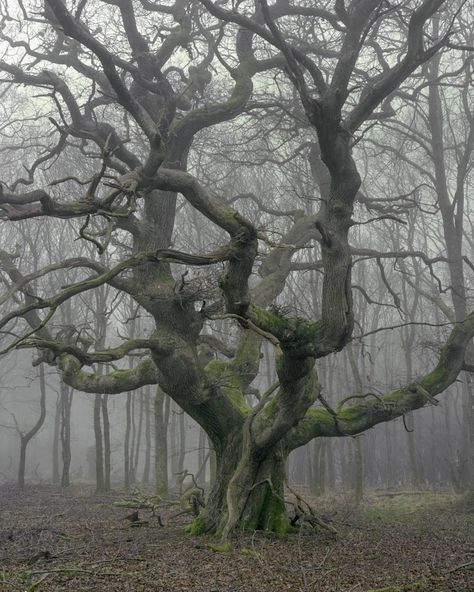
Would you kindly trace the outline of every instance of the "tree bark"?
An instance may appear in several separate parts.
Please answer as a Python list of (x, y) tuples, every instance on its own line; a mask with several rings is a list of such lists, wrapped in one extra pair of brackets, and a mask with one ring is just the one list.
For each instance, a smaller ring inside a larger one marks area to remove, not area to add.
[(59, 469), (59, 447), (60, 437), (61, 411), (62, 398), (60, 393), (58, 396), (55, 408), (55, 413), (53, 434), (52, 451), (52, 481), (55, 485), (60, 482)]
[(145, 391), (145, 451), (143, 472), (142, 483), (144, 486), (149, 484), (150, 478), (151, 452), (151, 432), (150, 409), (150, 391), (148, 387)]
[[(354, 442), (353, 451), (353, 460), (354, 495), (356, 502), (360, 502), (362, 500), (364, 493), (364, 480), (363, 478), (364, 468), (363, 447), (362, 442), (360, 437), (357, 437)], [(361, 393), (363, 392), (363, 384), (362, 379), (354, 352), (353, 345), (349, 344), (346, 349), (353, 376), (354, 381), (356, 388), (356, 392)]]
[(134, 480), (137, 481), (138, 471), (138, 467), (140, 454), (142, 435), (143, 422), (144, 406), (144, 394), (143, 389), (140, 391), (139, 408), (139, 415), (138, 424), (136, 432), (135, 443), (134, 456), (131, 460), (131, 464), (133, 467), (133, 471)]
[(23, 489), (25, 485), (26, 457), (27, 447), (29, 443), (42, 427), (46, 416), (46, 386), (44, 368), (42, 363), (39, 368), (40, 400), (40, 414), (37, 421), (31, 429), (24, 434), (18, 430), (20, 437), (20, 453), (18, 471), (18, 484), (21, 489)]
[(126, 398), (126, 421), (124, 443), (124, 486), (127, 491), (129, 490), (131, 485), (130, 474), (130, 442), (131, 420), (131, 394), (132, 393), (128, 392)]
[(354, 475), (354, 496), (356, 503), (360, 502), (363, 498), (364, 494), (364, 472), (363, 451), (363, 447), (362, 436), (357, 436), (354, 441), (354, 461), (353, 465)]
[(103, 471), (104, 469), (104, 492), (109, 492), (111, 489), (111, 454), (110, 431), (110, 424), (108, 412), (108, 394), (103, 394), (101, 400), (101, 406), (103, 425), (103, 442), (104, 464)]
[(273, 446), (259, 462), (245, 463), (243, 459), (247, 458), (251, 451), (243, 449), (242, 434), (237, 432), (230, 439), (229, 446), (216, 452), (216, 482), (210, 493), (205, 509), (190, 527), (190, 532), (197, 533), (208, 531), (220, 533), (226, 539), (231, 530), (263, 530), (282, 533), (290, 531), (290, 523), (286, 510), (284, 500), (285, 466), (287, 454), (280, 445)]
[(183, 410), (179, 414), (179, 447), (177, 467), (177, 471), (178, 475), (183, 475), (185, 468), (186, 446), (186, 442), (185, 415)]
[(314, 440), (310, 449), (310, 454), (308, 455), (311, 466), (312, 478), (310, 482), (310, 488), (312, 493), (317, 496), (324, 495), (326, 484), (325, 480), (326, 464), (326, 448), (324, 439)]
[(103, 442), (101, 420), (101, 401), (102, 397), (100, 394), (96, 394), (94, 398), (93, 418), (93, 422), (95, 442), (95, 454), (96, 488), (96, 493), (99, 494), (104, 493), (105, 489), (104, 477), (103, 448)]
[[(160, 387), (157, 386), (154, 401), (154, 422), (155, 428), (154, 432), (155, 436), (154, 448), (155, 458), (155, 492), (162, 497), (167, 497), (169, 492), (168, 475), (168, 450), (167, 439), (169, 408), (169, 399)], [(166, 413), (166, 405), (168, 409), (168, 413)]]
[(65, 488), (70, 486), (71, 445), (71, 411), (73, 391), (61, 380), (61, 440), (62, 462), (61, 487)]

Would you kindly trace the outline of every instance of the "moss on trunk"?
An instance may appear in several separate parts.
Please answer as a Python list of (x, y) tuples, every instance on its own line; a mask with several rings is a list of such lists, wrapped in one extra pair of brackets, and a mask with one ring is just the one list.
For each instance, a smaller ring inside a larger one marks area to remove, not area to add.
[(209, 532), (221, 535), (225, 530), (229, 520), (228, 500), (232, 498), (233, 510), (239, 513), (234, 517), (235, 521), (232, 530), (262, 530), (281, 533), (290, 531), (291, 527), (284, 501), (285, 460), (287, 455), (279, 447), (272, 450), (262, 459), (256, 460), (243, 449), (241, 432), (231, 436), (231, 444), (217, 452), (217, 478), (208, 498), (206, 507), (187, 529), (190, 534), (199, 534)]

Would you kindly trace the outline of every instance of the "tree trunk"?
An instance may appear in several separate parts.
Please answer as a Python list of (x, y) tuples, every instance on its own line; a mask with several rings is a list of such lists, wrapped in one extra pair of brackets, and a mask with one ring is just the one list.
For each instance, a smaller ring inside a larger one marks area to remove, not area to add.
[(140, 450), (142, 435), (143, 418), (144, 404), (144, 395), (143, 390), (140, 391), (139, 414), (138, 425), (136, 433), (135, 444), (134, 457), (130, 460), (133, 467), (133, 471), (134, 481), (138, 480), (137, 479), (138, 469)]
[(224, 449), (216, 452), (217, 468), (216, 481), (211, 490), (205, 509), (188, 530), (195, 534), (206, 531), (222, 533), (225, 539), (231, 531), (229, 527), (236, 530), (262, 530), (282, 533), (291, 530), (290, 523), (286, 510), (284, 500), (285, 466), (287, 455), (279, 444), (266, 452), (265, 457), (257, 461), (245, 462), (251, 454), (250, 448), (242, 449), (242, 434), (237, 432)]
[(363, 437), (359, 436), (354, 439), (354, 493), (355, 501), (358, 502), (362, 500), (364, 492), (363, 473), (363, 445), (362, 438)]
[(71, 408), (73, 391), (61, 380), (61, 439), (62, 461), (61, 487), (65, 488), (70, 486), (71, 445), (71, 425), (70, 421), (71, 417)]
[(103, 424), (104, 470), (104, 491), (109, 492), (111, 488), (111, 455), (110, 432), (110, 424), (108, 412), (108, 395), (104, 394), (101, 400), (101, 405)]
[(96, 493), (103, 493), (105, 488), (104, 477), (103, 450), (103, 445), (101, 421), (101, 400), (102, 396), (100, 394), (96, 394), (94, 400), (93, 420), (95, 441), (95, 453), (96, 487)]
[(151, 452), (151, 432), (150, 409), (150, 391), (148, 387), (145, 392), (145, 452), (143, 472), (142, 483), (144, 486), (149, 484), (150, 476)]
[(419, 461), (417, 451), (415, 439), (415, 425), (413, 413), (410, 412), (406, 414), (405, 421), (408, 433), (407, 432), (408, 442), (408, 447), (411, 471), (411, 478), (412, 486), (416, 489), (421, 489), (424, 480), (422, 476), (422, 466)]
[(393, 473), (391, 469), (394, 467), (393, 457), (392, 450), (393, 449), (392, 444), (391, 432), (390, 423), (386, 423), (384, 427), (385, 442), (386, 458), (385, 462), (385, 466), (390, 468), (386, 477), (385, 482), (388, 488), (390, 488), (394, 486), (395, 481), (393, 477)]
[(184, 472), (184, 468), (186, 452), (186, 445), (185, 416), (184, 411), (181, 411), (179, 415), (179, 450), (177, 467), (177, 471), (178, 475), (182, 475)]
[(312, 474), (313, 478), (310, 484), (311, 491), (314, 495), (319, 496), (325, 494), (325, 463), (326, 459), (325, 452), (325, 440), (319, 439), (312, 443), (312, 454), (309, 455), (312, 469)]
[(28, 444), (41, 428), (43, 426), (46, 415), (46, 384), (43, 364), (41, 364), (39, 368), (40, 386), (40, 414), (38, 419), (32, 429), (24, 434), (19, 431), (20, 439), (20, 454), (18, 472), (18, 486), (23, 489), (25, 485), (26, 457), (26, 452)]
[(333, 446), (333, 442), (330, 440), (326, 442), (326, 459), (325, 461), (327, 469), (327, 485), (330, 490), (335, 490), (336, 481), (335, 460)]
[(131, 393), (128, 391), (126, 401), (126, 423), (124, 443), (124, 486), (126, 490), (129, 490), (131, 485), (130, 476), (130, 440), (131, 418)]
[(135, 396), (131, 395), (130, 406), (130, 424), (131, 430), (129, 452), (129, 478), (130, 484), (135, 483), (134, 462), (135, 455), (136, 433), (136, 424), (135, 420), (136, 406), (136, 392)]
[(28, 442), (22, 434), (20, 437), (20, 452), (18, 470), (18, 485), (22, 490), (25, 485), (25, 480), (26, 458), (26, 451)]
[[(169, 410), (169, 397), (167, 397), (160, 387), (157, 387), (154, 402), (155, 439), (155, 490), (158, 495), (165, 497), (168, 495), (168, 456), (167, 433)], [(166, 405), (168, 410), (168, 415), (166, 412)]]
[[(360, 502), (363, 498), (364, 490), (363, 467), (364, 463), (363, 454), (363, 448), (361, 438), (357, 437), (354, 443), (354, 460), (353, 464), (354, 486), (354, 494), (356, 502)], [(358, 365), (358, 360), (356, 357), (353, 344), (349, 344), (346, 349), (353, 376), (356, 388), (358, 393), (363, 393), (363, 384)]]
[(55, 411), (54, 426), (53, 434), (52, 453), (52, 481), (54, 484), (58, 484), (60, 480), (59, 473), (59, 436), (61, 420), (61, 393), (57, 399)]
[(177, 425), (177, 421), (176, 406), (172, 402), (171, 407), (170, 437), (171, 459), (171, 476), (173, 482), (177, 481), (176, 480), (176, 474), (178, 470), (178, 458), (177, 431), (176, 429)]
[(464, 475), (464, 481), (469, 494), (469, 499), (474, 501), (474, 381), (471, 374), (465, 373), (464, 382), (465, 386), (464, 390), (463, 411), (464, 423), (463, 421), (465, 447), (464, 449), (463, 458), (466, 469)]

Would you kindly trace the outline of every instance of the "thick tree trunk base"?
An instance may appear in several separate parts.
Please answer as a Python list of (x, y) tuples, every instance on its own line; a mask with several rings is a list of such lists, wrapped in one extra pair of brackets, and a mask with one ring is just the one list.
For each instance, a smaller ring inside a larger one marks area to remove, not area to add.
[[(245, 508), (244, 514), (235, 529), (236, 532), (249, 531), (262, 531), (283, 534), (295, 532), (297, 529), (291, 525), (291, 522), (282, 499), (274, 494), (269, 486), (265, 484), (261, 487), (265, 492), (263, 496), (258, 496), (259, 500), (248, 501)], [(219, 537), (222, 533), (222, 525), (216, 527), (214, 520), (209, 520), (208, 512), (204, 509), (185, 530), (189, 534), (194, 535), (209, 534), (215, 534)]]
[(294, 532), (286, 508), (284, 498), (284, 459), (281, 453), (274, 451), (253, 470), (249, 466), (244, 475), (252, 474), (252, 480), (244, 479), (240, 482), (237, 474), (241, 472), (241, 459), (227, 452), (222, 456), (218, 455), (217, 478), (208, 498), (206, 507), (186, 529), (189, 534), (197, 535), (205, 533), (212, 533), (220, 536), (225, 532), (229, 515), (228, 508), (229, 488), (232, 488), (233, 504), (239, 508), (236, 524), (231, 528), (232, 532), (258, 530), (277, 533), (283, 533)]

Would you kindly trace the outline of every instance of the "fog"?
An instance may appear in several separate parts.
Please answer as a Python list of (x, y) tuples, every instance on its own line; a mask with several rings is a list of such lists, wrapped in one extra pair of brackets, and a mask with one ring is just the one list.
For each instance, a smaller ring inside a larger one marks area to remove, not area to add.
[(474, 497), (473, 200), (474, 129), (473, 74), (474, 3), (421, 0), (396, 3), (375, 1), (163, 0), (23, 0), (0, 3), (0, 71), (0, 488), (9, 504), (22, 496), (42, 502), (52, 491), (60, 500), (105, 499), (141, 510), (181, 506), (161, 523), (185, 516), (190, 534), (216, 536), (227, 551), (239, 532), (288, 533), (307, 525), (335, 536), (336, 529), (318, 515), (327, 504), (334, 518), (338, 502), (357, 512), (385, 497), (434, 495), (471, 509)]

